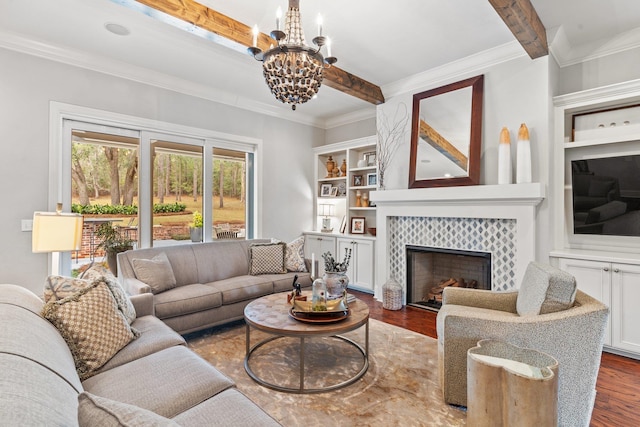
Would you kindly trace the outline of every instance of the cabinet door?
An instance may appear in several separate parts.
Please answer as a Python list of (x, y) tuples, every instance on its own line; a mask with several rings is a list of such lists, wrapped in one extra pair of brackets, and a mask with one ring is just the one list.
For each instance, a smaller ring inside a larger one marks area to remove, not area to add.
[[(571, 274), (576, 278), (577, 286), (580, 290), (607, 305), (612, 309), (611, 290), (611, 264), (606, 262), (580, 260), (561, 258), (559, 261), (559, 268)], [(611, 314), (605, 330), (604, 345), (612, 346), (611, 333)]]
[(373, 270), (374, 242), (370, 240), (360, 239), (338, 239), (338, 255), (341, 260), (344, 255), (345, 249), (352, 249), (352, 255), (347, 274), (350, 280), (350, 285), (359, 290), (370, 291), (374, 290)]
[(324, 263), (322, 257), (322, 253), (329, 252), (335, 255), (336, 245), (336, 238), (329, 236), (321, 236), (309, 234), (305, 234), (305, 258), (311, 259), (313, 254), (318, 266), (318, 270), (316, 273), (316, 277), (321, 277), (324, 273)]
[(356, 265), (355, 259), (357, 258), (357, 248), (354, 243), (353, 239), (348, 239), (338, 238), (337, 241), (337, 251), (335, 255), (336, 260), (342, 262), (345, 254), (345, 250), (352, 249), (351, 258), (346, 274), (349, 278), (349, 282), (350, 286), (356, 283), (357, 274)]
[(640, 317), (638, 306), (640, 302), (640, 266), (620, 264), (612, 264), (612, 302), (610, 316), (610, 320), (612, 324), (612, 343), (613, 347), (640, 354)]

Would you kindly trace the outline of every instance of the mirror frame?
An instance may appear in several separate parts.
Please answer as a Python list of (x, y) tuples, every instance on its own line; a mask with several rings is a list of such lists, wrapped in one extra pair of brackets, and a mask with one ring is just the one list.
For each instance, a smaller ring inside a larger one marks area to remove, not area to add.
[[(478, 185), (480, 178), (480, 170), (482, 135), (482, 120), (483, 86), (484, 74), (420, 93), (413, 94), (412, 125), (409, 172), (409, 188), (419, 188), (474, 185)], [(419, 134), (420, 100), (460, 89), (472, 86), (471, 113), (471, 126), (470, 133), (468, 175), (464, 177), (439, 178), (416, 180), (416, 171)]]

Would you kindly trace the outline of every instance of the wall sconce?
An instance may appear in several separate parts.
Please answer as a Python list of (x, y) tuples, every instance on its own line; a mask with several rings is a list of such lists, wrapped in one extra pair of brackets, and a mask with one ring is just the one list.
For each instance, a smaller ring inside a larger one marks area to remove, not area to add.
[(333, 231), (331, 227), (331, 216), (334, 216), (334, 205), (330, 204), (319, 204), (319, 216), (323, 216), (321, 232), (325, 232), (329, 233)]

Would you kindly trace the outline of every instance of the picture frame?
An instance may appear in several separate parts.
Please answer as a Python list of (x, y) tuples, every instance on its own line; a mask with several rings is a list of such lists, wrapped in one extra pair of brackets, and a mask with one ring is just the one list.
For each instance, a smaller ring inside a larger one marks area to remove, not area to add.
[(367, 152), (363, 154), (363, 156), (367, 166), (371, 167), (376, 165), (376, 152), (374, 151), (370, 152)]
[(353, 234), (364, 234), (365, 232), (365, 217), (353, 217), (351, 218), (351, 222), (350, 233)]
[(367, 185), (370, 186), (377, 186), (377, 173), (371, 173), (367, 174)]
[(353, 175), (352, 180), (352, 186), (356, 187), (365, 185), (364, 184), (363, 181), (363, 175)]
[(344, 217), (343, 215), (342, 221), (340, 227), (340, 233), (345, 233), (346, 229), (347, 222), (346, 218), (346, 214)]
[(337, 186), (333, 186), (331, 189), (330, 195), (331, 197), (335, 197), (337, 196), (338, 188)]
[(321, 187), (320, 193), (320, 197), (327, 197), (331, 196), (332, 186), (331, 184), (322, 184)]

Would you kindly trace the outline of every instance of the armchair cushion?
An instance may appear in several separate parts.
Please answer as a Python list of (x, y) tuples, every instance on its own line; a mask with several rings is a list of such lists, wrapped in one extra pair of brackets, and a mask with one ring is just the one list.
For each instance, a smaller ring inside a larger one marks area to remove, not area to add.
[(572, 306), (575, 300), (576, 290), (576, 281), (574, 277), (568, 273), (548, 265), (535, 262), (531, 262), (528, 266), (518, 293), (516, 306), (517, 312), (520, 316), (527, 316), (551, 313), (568, 309)]

